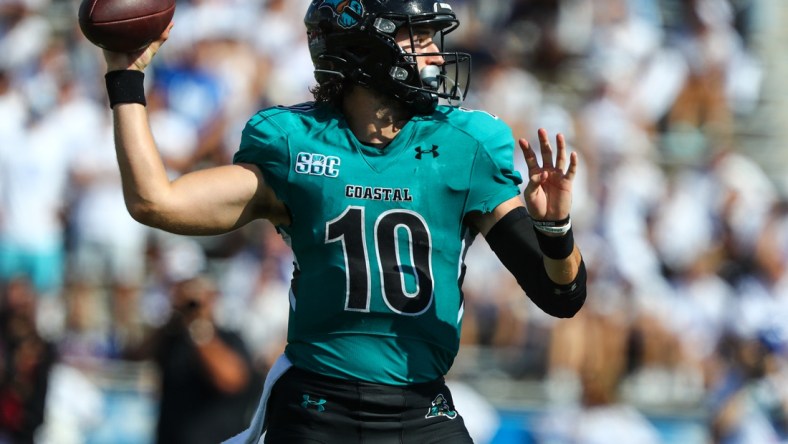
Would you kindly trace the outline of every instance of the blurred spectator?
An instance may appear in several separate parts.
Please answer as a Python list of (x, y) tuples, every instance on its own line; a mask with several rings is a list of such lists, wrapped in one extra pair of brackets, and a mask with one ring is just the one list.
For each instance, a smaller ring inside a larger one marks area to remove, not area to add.
[(580, 341), (576, 372), (581, 387), (575, 399), (570, 398), (548, 410), (538, 421), (535, 441), (540, 444), (584, 444), (607, 443), (636, 444), (660, 444), (660, 438), (656, 429), (636, 408), (621, 400), (619, 389), (624, 375), (628, 344), (619, 324), (604, 317), (586, 314), (580, 324), (583, 334), (573, 339)]
[[(95, 121), (95, 127), (91, 128), (93, 140), (86, 140), (72, 164), (72, 191), (74, 195), (70, 208), (70, 237), (72, 259), (69, 279), (86, 282), (98, 288), (119, 286), (137, 288), (141, 286), (145, 277), (145, 252), (148, 229), (131, 218), (128, 214), (122, 201), (121, 178), (117, 168), (112, 138), (112, 125), (102, 109)], [(88, 117), (77, 113), (80, 120)]]
[[(5, 170), (10, 164), (10, 158), (15, 151), (14, 147), (23, 146), (26, 135), (27, 111), (24, 96), (14, 88), (13, 82), (14, 78), (11, 73), (4, 68), (0, 67), (0, 196), (6, 196), (8, 184), (2, 178), (6, 176)], [(0, 205), (0, 226), (4, 224), (4, 220), (9, 217), (5, 205)]]
[(161, 327), (155, 330), (139, 348), (128, 351), (127, 357), (134, 359), (154, 359), (161, 373), (161, 394), (156, 442), (162, 444), (214, 444), (237, 434), (244, 430), (252, 412), (253, 404), (257, 397), (250, 357), (246, 345), (238, 335), (215, 324), (214, 312), (218, 291), (212, 279), (206, 276), (198, 276), (175, 283), (172, 289), (172, 313), (170, 319)]
[(106, 358), (116, 358), (124, 344), (140, 340), (142, 325), (139, 315), (139, 294), (146, 280), (146, 252), (149, 229), (131, 218), (125, 208), (121, 183), (112, 138), (112, 125), (104, 106), (84, 98), (68, 108), (72, 117), (90, 126), (81, 139), (71, 166), (71, 200), (68, 213), (69, 240), (68, 277), (70, 287), (80, 287), (96, 296), (89, 301), (92, 305), (100, 307), (105, 315), (93, 318), (96, 324), (83, 326), (108, 336), (106, 353), (99, 356)]
[(108, 332), (109, 325), (108, 313), (106, 307), (106, 295), (99, 288), (84, 281), (75, 281), (67, 286), (62, 296), (64, 302), (65, 312), (64, 329), (58, 339), (58, 347), (61, 359), (64, 363), (78, 367), (94, 365), (99, 360), (118, 356), (118, 352), (115, 347)]
[(306, 4), (283, 0), (268, 0), (259, 12), (259, 29), (264, 31), (252, 34), (252, 44), (261, 62), (261, 70), (264, 74), (265, 82), (259, 87), (263, 101), (262, 105), (277, 105), (281, 103), (295, 103), (312, 100), (309, 89), (314, 83), (311, 61), (305, 33), (300, 26), (292, 26), (302, 21)]
[[(61, 289), (66, 258), (64, 221), (69, 169), (71, 157), (68, 134), (62, 133), (65, 115), (52, 111), (32, 119), (26, 108), (17, 109), (25, 119), (25, 130), (14, 145), (1, 148), (7, 153), (0, 157), (0, 189), (4, 190), (0, 197), (0, 206), (2, 213), (0, 220), (0, 280), (21, 276), (30, 278), (38, 293), (52, 297)], [(16, 94), (7, 90), (6, 94)]]
[(43, 423), (50, 371), (57, 359), (55, 348), (51, 343), (43, 339), (37, 332), (35, 317), (38, 296), (34, 287), (27, 278), (14, 278), (0, 289), (0, 444), (33, 444), (37, 429)]
[(12, 66), (18, 69), (30, 68), (49, 43), (52, 35), (52, 29), (46, 18), (42, 13), (48, 5), (49, 0), (5, 0), (0, 5), (0, 52), (3, 56), (1, 64), (7, 68)]
[(780, 361), (780, 355), (784, 354), (786, 342), (782, 332), (765, 329), (757, 337), (752, 339), (729, 335), (721, 344), (721, 355), (725, 360), (724, 371), (711, 388), (708, 401), (711, 412), (711, 425), (713, 444), (777, 444), (785, 442), (788, 438), (788, 397), (785, 388), (788, 383), (788, 373)]
[[(222, 287), (234, 297), (224, 297), (221, 308), (223, 324), (237, 328), (252, 351), (255, 367), (261, 374), (266, 374), (278, 357), (283, 353), (286, 342), (287, 325), (290, 312), (289, 279), (294, 269), (292, 252), (283, 239), (271, 224), (258, 223), (250, 225), (248, 232), (247, 248), (233, 257), (226, 265)], [(249, 276), (257, 276), (250, 280)]]
[(669, 129), (698, 128), (729, 138), (732, 134), (735, 113), (750, 111), (758, 95), (762, 76), (760, 65), (752, 56), (744, 45), (742, 36), (735, 28), (735, 10), (728, 0), (692, 0), (685, 3), (685, 26), (675, 35), (671, 42), (682, 52), (689, 67), (689, 76), (669, 115), (668, 122)]
[(183, 115), (173, 110), (169, 105), (167, 91), (163, 86), (155, 83), (149, 89), (147, 106), (152, 132), (158, 148), (168, 172), (168, 176), (173, 179), (186, 172), (194, 169), (204, 153), (200, 153), (200, 129), (198, 125)]

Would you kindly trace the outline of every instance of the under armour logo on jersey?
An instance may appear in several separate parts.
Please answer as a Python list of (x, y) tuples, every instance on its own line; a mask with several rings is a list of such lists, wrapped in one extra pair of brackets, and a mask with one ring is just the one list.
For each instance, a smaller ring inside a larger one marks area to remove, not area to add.
[(425, 154), (431, 154), (433, 158), (437, 158), (440, 155), (438, 151), (439, 147), (440, 146), (434, 145), (432, 145), (432, 148), (428, 150), (425, 150), (420, 146), (415, 149), (417, 153), (416, 155), (416, 159), (421, 160)]
[(428, 419), (443, 416), (452, 419), (456, 418), (458, 416), (457, 412), (452, 409), (445, 397), (441, 393), (432, 401), (432, 405), (428, 411), (427, 415), (424, 417)]
[(317, 401), (310, 399), (310, 395), (304, 394), (303, 397), (303, 401), (300, 406), (305, 409), (313, 408), (317, 410), (318, 412), (322, 412), (326, 410), (324, 406), (327, 400), (320, 398)]

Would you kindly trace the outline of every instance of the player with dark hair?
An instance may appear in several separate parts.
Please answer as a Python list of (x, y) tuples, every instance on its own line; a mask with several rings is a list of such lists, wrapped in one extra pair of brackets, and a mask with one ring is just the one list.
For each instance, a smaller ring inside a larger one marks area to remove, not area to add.
[(265, 430), (266, 443), (443, 442), (472, 442), (444, 380), (458, 351), (464, 304), (462, 291), (464, 256), (475, 237), (480, 233), (538, 307), (554, 317), (572, 317), (586, 301), (585, 267), (573, 239), (569, 215), (578, 155), (568, 154), (563, 136), (557, 135), (555, 153), (545, 130), (538, 131), (542, 165), (525, 139), (519, 141), (529, 171), (523, 199), (520, 194), (521, 175), (513, 169), (514, 140), (510, 127), (489, 113), (459, 108), (470, 74), (468, 54), (442, 51), (443, 37), (460, 24), (449, 3), (420, 0), (313, 0), (304, 18), (317, 81), (314, 102), (264, 109), (249, 119), (233, 164), (192, 172), (171, 182), (166, 175), (147, 123), (141, 74), (170, 31), (141, 54), (105, 53), (108, 64), (107, 87), (115, 121), (117, 151), (127, 206), (136, 220), (164, 230), (191, 235), (226, 233), (261, 217), (270, 220), (293, 249), (296, 262), (291, 286), (288, 343), (284, 353), (268, 374), (262, 400), (251, 428), (231, 441), (256, 443)]

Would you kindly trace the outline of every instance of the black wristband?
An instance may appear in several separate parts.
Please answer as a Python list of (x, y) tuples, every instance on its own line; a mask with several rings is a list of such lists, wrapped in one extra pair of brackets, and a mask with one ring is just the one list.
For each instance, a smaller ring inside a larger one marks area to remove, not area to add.
[(145, 106), (146, 102), (144, 87), (144, 72), (136, 70), (116, 70), (105, 73), (105, 79), (109, 102), (111, 108), (118, 104), (129, 103), (136, 103)]
[(546, 234), (535, 228), (536, 238), (542, 252), (546, 257), (557, 260), (565, 259), (571, 255), (574, 249), (574, 240), (571, 226), (565, 235), (559, 236), (547, 236)]

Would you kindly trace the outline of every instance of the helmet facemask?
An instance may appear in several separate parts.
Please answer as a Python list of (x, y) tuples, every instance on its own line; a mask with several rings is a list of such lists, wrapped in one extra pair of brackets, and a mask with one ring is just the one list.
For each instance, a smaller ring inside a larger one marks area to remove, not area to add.
[[(395, 82), (401, 83), (408, 91), (404, 95), (416, 94), (428, 97), (437, 104), (438, 99), (443, 99), (453, 106), (458, 106), (463, 102), (468, 88), (470, 72), (470, 55), (458, 52), (449, 52), (443, 51), (445, 35), (458, 27), (458, 22), (443, 23), (439, 22), (425, 23), (415, 23), (409, 22), (402, 25), (408, 31), (410, 43), (409, 47), (410, 51), (400, 48), (400, 53), (392, 65), (388, 75)], [(418, 35), (424, 32), (423, 28), (428, 28), (435, 31), (430, 37), (438, 48), (438, 52), (430, 52), (420, 53), (416, 50), (418, 43)], [(425, 59), (439, 57), (443, 59), (442, 65), (432, 64), (426, 64), (419, 70), (418, 63), (419, 59)], [(391, 26), (387, 18), (377, 18), (375, 26), (387, 28)]]

